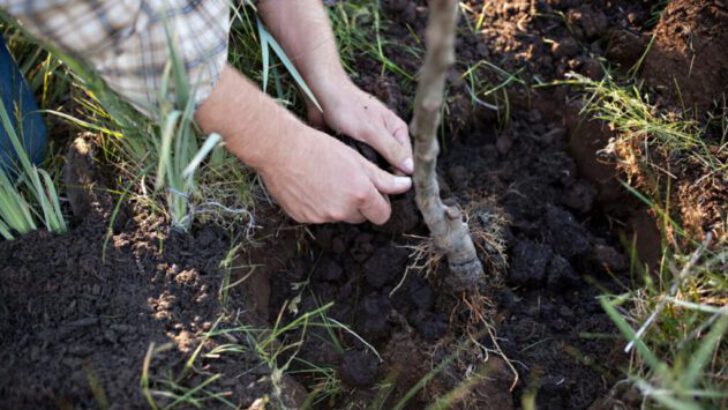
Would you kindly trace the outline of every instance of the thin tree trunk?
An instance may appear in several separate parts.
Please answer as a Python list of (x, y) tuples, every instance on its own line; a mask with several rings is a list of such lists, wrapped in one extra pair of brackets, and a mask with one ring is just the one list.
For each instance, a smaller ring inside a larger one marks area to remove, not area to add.
[(477, 285), (483, 276), (483, 269), (462, 214), (458, 208), (446, 206), (441, 200), (436, 171), (436, 165), (439, 148), (436, 136), (441, 117), (440, 113), (444, 97), (446, 79), (448, 70), (455, 62), (455, 37), (458, 9), (458, 0), (429, 0), (430, 15), (426, 34), (427, 51), (418, 86), (411, 129), (415, 142), (415, 170), (414, 177), (417, 204), (431, 233), (432, 238), (437, 249), (446, 255), (452, 275), (447, 277), (446, 282), (456, 290), (465, 290)]

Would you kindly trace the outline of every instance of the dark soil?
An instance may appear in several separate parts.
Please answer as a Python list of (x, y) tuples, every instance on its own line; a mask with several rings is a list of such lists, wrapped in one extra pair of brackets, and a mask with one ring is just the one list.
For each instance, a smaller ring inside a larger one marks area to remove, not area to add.
[(728, 42), (728, 4), (722, 1), (681, 0), (669, 2), (660, 21), (655, 30), (655, 41), (645, 61), (644, 78), (667, 97), (667, 103), (695, 107), (701, 112), (711, 109), (715, 102), (725, 104), (724, 100), (728, 91), (728, 56), (725, 52)]
[[(370, 345), (344, 330), (313, 327), (284, 334), (277, 343), (289, 346), (305, 336), (288, 370), (295, 376), (281, 380), (282, 398), (292, 407), (303, 402), (307, 393), (327, 390), (320, 374), (308, 373), (312, 365), (335, 369), (343, 388), (315, 401), (315, 408), (365, 408), (373, 402), (390, 409), (425, 377), (433, 376), (412, 397), (407, 406), (416, 410), (460, 387), (453, 401), (459, 408), (504, 409), (520, 407), (522, 398), (534, 394), (539, 409), (584, 409), (607, 394), (626, 362), (615, 330), (596, 298), (629, 269), (611, 222), (622, 211), (602, 202), (622, 194), (606, 195), (609, 178), (592, 178), (580, 158), (573, 158), (574, 123), (569, 120), (568, 89), (529, 91), (519, 85), (509, 90), (511, 115), (497, 114), (472, 102), (465, 83), (453, 74), (447, 112), (448, 130), (439, 167), (445, 196), (465, 208), (488, 271), (488, 281), (475, 293), (452, 295), (442, 287), (443, 266), (426, 277), (423, 269), (408, 269), (415, 249), (426, 245), (426, 232), (410, 194), (392, 199), (393, 220), (383, 227), (335, 225), (294, 229), (268, 218), (255, 246), (251, 246), (232, 265), (264, 268), (233, 270), (230, 283), (246, 279), (230, 290), (227, 305), (217, 296), (226, 272), (219, 267), (232, 240), (225, 232), (205, 226), (188, 235), (169, 233), (164, 222), (137, 206), (123, 212), (104, 248), (112, 202), (96, 198), (97, 206), (66, 235), (54, 237), (37, 232), (14, 242), (0, 242), (0, 308), (0, 354), (4, 364), (0, 377), (2, 408), (93, 407), (107, 402), (119, 408), (142, 408), (146, 403), (139, 386), (146, 352), (154, 344), (150, 370), (152, 388), (165, 388), (164, 379), (182, 386), (196, 386), (214, 374), (223, 375), (208, 390), (243, 408), (270, 391), (270, 369), (250, 348), (250, 335), (238, 330), (241, 324), (289, 323), (295, 315), (334, 302), (326, 315), (347, 325)], [(605, 58), (628, 68), (641, 54), (650, 8), (648, 2), (553, 1), (470, 2), (471, 10), (486, 11), (482, 33), (473, 34), (464, 23), (458, 46), (460, 70), (484, 58), (532, 82), (559, 79), (571, 68), (598, 79)], [(365, 56), (357, 56), (358, 83), (409, 118), (413, 84), (398, 86), (399, 79)], [(405, 45), (416, 45), (406, 25), (421, 35), (427, 15), (423, 2), (384, 1), (384, 17), (400, 24), (384, 25), (381, 35)], [(242, 354), (205, 355), (226, 342), (247, 347)], [(412, 73), (420, 66), (409, 54), (388, 56)], [(204, 346), (192, 369), (184, 370), (184, 363), (202, 342)], [(475, 75), (499, 83), (504, 79), (481, 67)], [(212, 328), (228, 330), (226, 335), (203, 340), (203, 334)], [(278, 358), (279, 367), (292, 357), (290, 350)], [(208, 400), (205, 407), (223, 407), (219, 401)], [(360, 147), (364, 154), (376, 160), (368, 149)]]
[[(180, 374), (182, 359), (197, 347), (199, 334), (209, 330), (220, 313), (217, 297), (222, 273), (218, 266), (228, 245), (226, 235), (215, 228), (203, 228), (189, 236), (169, 234), (163, 221), (142, 213), (126, 221), (112, 237), (104, 251), (108, 220), (89, 218), (63, 236), (53, 236), (40, 232), (28, 235), (17, 241), (0, 243), (0, 260), (4, 261), (0, 273), (0, 357), (4, 363), (0, 375), (0, 407), (10, 409), (69, 408), (103, 407), (103, 403), (114, 404), (114, 408), (140, 408), (144, 402), (139, 385), (143, 359), (151, 343), (158, 346), (170, 343), (171, 352), (154, 354), (152, 373)], [(246, 397), (268, 390), (267, 384), (258, 384), (255, 370), (259, 361), (243, 356), (236, 361), (216, 361), (214, 365), (199, 364), (207, 372), (220, 372), (236, 382), (228, 388), (237, 395)], [(198, 385), (204, 378), (194, 374), (180, 380), (182, 384)], [(252, 372), (240, 376), (240, 366), (248, 366)]]
[[(522, 378), (514, 394), (517, 399), (526, 387), (537, 389), (539, 408), (584, 408), (607, 391), (618, 372), (613, 366), (608, 369), (599, 363), (619, 363), (618, 344), (614, 343), (614, 330), (596, 299), (600, 292), (588, 281), (610, 283), (606, 269), (618, 274), (627, 268), (627, 261), (609, 237), (602, 220), (592, 215), (594, 195), (589, 183), (577, 177), (574, 163), (565, 152), (565, 129), (538, 121), (515, 123), (500, 134), (490, 130), (475, 132), (449, 146), (442, 162), (443, 179), (451, 195), (464, 205), (486, 197), (490, 207), (478, 212), (509, 221), (505, 235), (511, 268), (506, 272), (491, 271), (488, 285), (481, 291), (495, 302), (493, 309), (499, 344)], [(444, 359), (437, 349), (449, 352), (466, 343), (469, 316), (456, 295), (449, 295), (438, 286), (438, 280), (424, 281), (419, 270), (411, 271), (400, 290), (388, 297), (402, 277), (412, 247), (419, 241), (368, 227), (336, 226), (311, 229), (316, 239), (309, 251), (291, 261), (288, 267), (273, 275), (273, 289), (292, 289), (286, 284), (308, 281), (308, 289), (273, 294), (272, 321), (286, 301), (302, 293), (301, 310), (310, 310), (328, 301), (336, 302), (329, 314), (341, 322), (353, 324), (353, 329), (381, 352), (408, 360), (381, 363), (357, 340), (345, 337), (347, 352), (340, 354), (332, 353), (333, 347), (321, 349), (324, 332), (304, 347), (298, 356), (308, 361), (339, 366), (341, 378), (352, 386), (368, 387), (396, 372), (397, 366), (406, 366), (400, 379), (396, 379), (395, 398), (399, 398)], [(431, 390), (447, 392), (465, 377), (455, 370), (450, 374), (436, 378)], [(494, 384), (506, 392), (514, 375), (504, 371)], [(470, 366), (480, 366), (483, 352), (471, 346)], [(396, 207), (414, 207), (410, 197), (395, 200)], [(510, 408), (511, 396), (500, 394), (504, 401), (494, 408)], [(423, 235), (427, 231), (418, 223), (407, 232)], [(412, 404), (413, 409), (431, 400), (431, 394), (420, 394), (421, 404)], [(486, 347), (495, 348), (487, 335), (478, 339)], [(509, 139), (508, 150), (498, 149), (498, 140)], [(476, 396), (467, 399), (485, 405)], [(361, 403), (372, 399), (366, 394)], [(526, 119), (529, 113), (517, 114)]]
[[(572, 122), (559, 118), (569, 111), (564, 90), (532, 96), (531, 105), (514, 90), (517, 109), (511, 123), (498, 132), (495, 115), (470, 103), (465, 85), (453, 77), (449, 107), (450, 131), (440, 165), (445, 194), (469, 210), (472, 225), (482, 217), (508, 221), (504, 234), (510, 266), (506, 272), (490, 271), (490, 282), (480, 292), (493, 303), (491, 312), (503, 353), (513, 362), (521, 380), (512, 395), (505, 394), (514, 376), (503, 365), (489, 383), (480, 383), (459, 404), (467, 408), (510, 408), (526, 390), (535, 392), (539, 408), (586, 408), (609, 390), (623, 359), (615, 331), (596, 299), (602, 288), (614, 286), (607, 272), (620, 276), (629, 266), (609, 228), (599, 196), (614, 200), (623, 194), (602, 195), (606, 189), (598, 178), (584, 180), (569, 153)], [(285, 289), (287, 283), (307, 281), (310, 290), (272, 296), (271, 320), (287, 300), (302, 294), (302, 309), (310, 309), (332, 299), (331, 316), (348, 324), (384, 355), (383, 364), (357, 340), (345, 337), (345, 353), (319, 345), (324, 336), (312, 338), (298, 355), (308, 361), (336, 365), (343, 380), (358, 389), (360, 405), (382, 398), (374, 384), (384, 379), (395, 382), (388, 407), (446, 359), (441, 351), (455, 351), (467, 344), (470, 318), (459, 297), (445, 294), (437, 278), (422, 279), (423, 271), (411, 270), (401, 289), (389, 296), (402, 277), (407, 255), (421, 242), (403, 234), (427, 235), (409, 197), (394, 199), (395, 221), (382, 228), (330, 226), (312, 229), (315, 240), (306, 254), (294, 259), (287, 268), (273, 276), (273, 288)], [(524, 78), (547, 80), (562, 78), (566, 70), (577, 69), (596, 79), (602, 75), (600, 60), (609, 52), (622, 55), (619, 62), (629, 68), (644, 50), (644, 43), (630, 51), (611, 40), (618, 35), (638, 37), (650, 14), (644, 4), (537, 2), (540, 14), (563, 12), (571, 27), (544, 17), (530, 18), (529, 3), (495, 4), (470, 4), (474, 10), (487, 9), (482, 38), (462, 31), (458, 46), (459, 61), (463, 69), (479, 59), (490, 59), (510, 71), (522, 70)], [(469, 353), (447, 366), (416, 396), (411, 408), (418, 408), (463, 382), (466, 365), (479, 367), (486, 351), (470, 346)], [(362, 74), (358, 82), (407, 117), (410, 97), (395, 85), (396, 79), (386, 72), (383, 77)], [(427, 12), (413, 2), (390, 2), (383, 4), (389, 16), (421, 31)], [(384, 35), (406, 44), (410, 39), (404, 27), (396, 26), (384, 30)], [(404, 68), (415, 72), (418, 64), (405, 56), (389, 55)], [(356, 60), (361, 73), (380, 72), (370, 59)], [(335, 409), (353, 400), (348, 395), (327, 405)], [(495, 347), (488, 337), (480, 337), (485, 350)], [(485, 397), (478, 394), (478, 388), (496, 390)], [(605, 179), (615, 179), (613, 167)]]

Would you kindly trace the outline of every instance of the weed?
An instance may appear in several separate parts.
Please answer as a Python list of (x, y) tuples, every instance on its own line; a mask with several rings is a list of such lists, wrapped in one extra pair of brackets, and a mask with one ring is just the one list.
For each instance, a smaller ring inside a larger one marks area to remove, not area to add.
[[(723, 339), (728, 329), (728, 282), (724, 276), (728, 265), (728, 239), (720, 228), (706, 232), (700, 241), (673, 216), (678, 211), (672, 198), (673, 183), (684, 177), (682, 169), (689, 168), (706, 178), (723, 178), (728, 167), (723, 139), (716, 146), (714, 138), (707, 136), (705, 127), (681, 114), (665, 111), (650, 102), (649, 97), (637, 84), (618, 85), (609, 74), (599, 83), (573, 73), (567, 83), (583, 87), (589, 93), (583, 112), (607, 123), (617, 133), (604, 152), (615, 156), (630, 178), (623, 186), (648, 206), (657, 217), (662, 234), (662, 257), (658, 266), (649, 269), (640, 262), (633, 242), (625, 241), (631, 256), (632, 276), (635, 284), (623, 287), (624, 293), (604, 296), (601, 300), (603, 307), (627, 340), (626, 349), (632, 356), (627, 372), (628, 382), (641, 392), (645, 406), (658, 406), (674, 409), (694, 409), (720, 406), (727, 398), (724, 374), (728, 357)], [(696, 204), (678, 204), (684, 207)]]

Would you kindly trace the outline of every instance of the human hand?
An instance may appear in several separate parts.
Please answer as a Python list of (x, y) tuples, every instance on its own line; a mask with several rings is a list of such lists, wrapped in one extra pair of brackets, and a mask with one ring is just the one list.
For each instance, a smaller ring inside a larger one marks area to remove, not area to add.
[(359, 223), (368, 220), (376, 224), (384, 224), (392, 213), (386, 195), (406, 192), (412, 185), (411, 178), (394, 176), (380, 169), (343, 143), (304, 124), (266, 95), (233, 68), (226, 65), (214, 90), (197, 111), (196, 120), (205, 133), (220, 133), (225, 139), (226, 147), (244, 162), (259, 172), (269, 191), (291, 217), (302, 223), (350, 222)]
[(321, 223), (336, 222), (361, 223), (368, 220), (375, 224), (384, 224), (391, 216), (391, 208), (386, 195), (403, 193), (411, 188), (412, 182), (409, 177), (395, 176), (384, 171), (341, 142), (321, 132), (299, 123), (299, 129), (288, 134), (290, 144), (286, 148), (278, 150), (275, 155), (258, 168), (260, 174), (270, 194), (275, 198), (286, 213), (299, 223)]
[(323, 113), (312, 103), (308, 102), (308, 117), (311, 125), (321, 128), (324, 124), (338, 132), (344, 134), (369, 145), (382, 155), (395, 169), (407, 174), (412, 174), (414, 167), (410, 138), (407, 124), (376, 98), (360, 89), (348, 79), (345, 74), (334, 79), (329, 78), (314, 85), (316, 95), (323, 109)]

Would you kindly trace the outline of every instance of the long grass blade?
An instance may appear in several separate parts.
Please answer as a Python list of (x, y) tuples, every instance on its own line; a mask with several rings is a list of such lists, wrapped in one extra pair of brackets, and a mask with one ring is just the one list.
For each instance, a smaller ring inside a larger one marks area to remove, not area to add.
[(11, 234), (10, 229), (0, 218), (0, 236), (7, 240), (13, 240), (15, 239), (13, 235)]
[(161, 146), (159, 152), (159, 156), (155, 184), (155, 189), (157, 190), (161, 189), (164, 183), (166, 170), (171, 160), (171, 152), (172, 142), (175, 132), (175, 128), (181, 115), (181, 112), (175, 110), (168, 115), (165, 119), (161, 135)]
[(717, 322), (706, 336), (695, 353), (692, 356), (689, 365), (682, 378), (683, 386), (690, 388), (694, 387), (700, 376), (701, 371), (706, 364), (710, 360), (715, 347), (721, 340), (728, 329), (728, 317), (724, 316)]
[(269, 76), (270, 66), (270, 51), (268, 39), (272, 36), (266, 35), (268, 34), (264, 27), (263, 23), (257, 18), (257, 26), (258, 30), (261, 49), (262, 67), (262, 79), (263, 83), (262, 87), (264, 92), (267, 92), (267, 88)]
[(182, 174), (183, 178), (187, 179), (191, 177), (197, 169), (201, 163), (208, 155), (217, 145), (222, 139), (220, 135), (216, 133), (212, 133), (205, 141), (200, 149), (193, 158), (184, 170)]
[[(294, 65), (275, 39), (265, 28), (263, 24), (258, 19), (258, 27), (261, 39), (261, 45), (266, 44), (271, 48), (286, 68), (296, 83), (303, 91), (310, 101), (316, 106), (319, 111), (324, 112), (318, 101)], [(267, 81), (265, 80), (263, 85), (267, 85)], [(266, 75), (264, 72), (264, 79)]]

